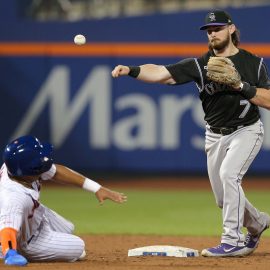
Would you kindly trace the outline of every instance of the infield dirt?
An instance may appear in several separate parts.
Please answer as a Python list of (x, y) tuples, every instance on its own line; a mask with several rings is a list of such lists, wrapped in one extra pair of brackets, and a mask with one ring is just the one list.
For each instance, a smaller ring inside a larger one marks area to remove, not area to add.
[[(153, 245), (170, 245), (187, 247), (199, 250), (200, 251), (204, 248), (215, 246), (219, 243), (220, 237), (203, 237), (173, 236), (129, 235), (81, 235), (86, 244), (87, 255), (86, 260), (80, 262), (70, 263), (31, 263), (26, 267), (30, 269), (55, 270), (67, 270), (71, 269), (86, 270), (153, 270), (181, 270), (185, 269), (194, 270), (205, 270), (209, 269), (226, 270), (270, 270), (270, 237), (263, 237), (257, 250), (251, 255), (247, 257), (237, 258), (205, 258), (201, 256), (191, 258), (159, 257), (153, 257), (149, 256), (143, 257), (127, 257), (128, 250), (137, 247)], [(113, 181), (105, 185), (112, 188), (150, 188), (173, 189), (177, 188), (182, 189), (211, 189), (208, 181), (192, 179), (188, 181), (179, 181), (179, 179), (163, 180), (148, 181), (141, 179), (137, 181)], [(259, 179), (251, 178), (251, 181), (246, 181), (245, 188), (250, 189), (255, 189), (270, 190), (270, 181), (266, 179)], [(5, 269), (9, 268), (1, 264), (0, 269)]]
[[(143, 270), (188, 270), (206, 270), (210, 269), (225, 270), (253, 270), (257, 269), (264, 270), (269, 270), (270, 266), (270, 239), (266, 237), (262, 239), (261, 243), (257, 250), (250, 256), (241, 258), (215, 258), (193, 257), (187, 258), (165, 257), (127, 257), (128, 249), (150, 245), (171, 245), (189, 247), (200, 250), (206, 247), (216, 245), (219, 241), (219, 237), (199, 237), (147, 236), (107, 235), (91, 236), (85, 235), (81, 237), (85, 240), (87, 248), (87, 256), (85, 261), (70, 263), (31, 263), (26, 267), (30, 269), (55, 270), (67, 270), (71, 269), (86, 270)], [(2, 265), (3, 269), (8, 269)]]

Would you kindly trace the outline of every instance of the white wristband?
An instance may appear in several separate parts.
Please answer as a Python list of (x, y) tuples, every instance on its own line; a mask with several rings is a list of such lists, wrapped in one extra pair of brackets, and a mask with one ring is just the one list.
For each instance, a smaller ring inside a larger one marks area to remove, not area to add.
[(101, 185), (94, 181), (88, 178), (85, 178), (84, 184), (83, 184), (82, 188), (88, 191), (95, 193), (101, 188)]

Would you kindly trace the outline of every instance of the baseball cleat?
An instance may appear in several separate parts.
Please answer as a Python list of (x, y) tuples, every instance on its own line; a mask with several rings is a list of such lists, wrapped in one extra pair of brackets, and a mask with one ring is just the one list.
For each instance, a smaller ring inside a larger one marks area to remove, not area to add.
[(4, 262), (6, 265), (19, 266), (23, 266), (27, 265), (28, 262), (26, 258), (19, 254), (16, 250), (12, 249), (9, 249), (4, 258)]
[(267, 224), (266, 225), (261, 232), (260, 232), (256, 235), (252, 235), (252, 234), (248, 232), (246, 236), (245, 243), (246, 248), (249, 250), (249, 254), (253, 253), (258, 246), (259, 244), (260, 238), (262, 234), (265, 230), (269, 228), (270, 222), (270, 218), (268, 214), (265, 214), (267, 220)]
[(224, 243), (222, 243), (218, 246), (202, 250), (201, 255), (207, 257), (240, 257), (245, 256), (249, 253), (248, 252), (245, 246), (234, 246)]

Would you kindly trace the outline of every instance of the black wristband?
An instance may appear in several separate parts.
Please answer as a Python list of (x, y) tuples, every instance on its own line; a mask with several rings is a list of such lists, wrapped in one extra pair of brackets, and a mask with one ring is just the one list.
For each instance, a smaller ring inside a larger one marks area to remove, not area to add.
[(130, 71), (129, 71), (128, 75), (132, 77), (137, 78), (140, 72), (140, 66), (129, 66)]
[(242, 96), (248, 100), (253, 98), (256, 94), (257, 90), (255, 86), (251, 86), (249, 83), (245, 82), (243, 82), (243, 85), (240, 92)]

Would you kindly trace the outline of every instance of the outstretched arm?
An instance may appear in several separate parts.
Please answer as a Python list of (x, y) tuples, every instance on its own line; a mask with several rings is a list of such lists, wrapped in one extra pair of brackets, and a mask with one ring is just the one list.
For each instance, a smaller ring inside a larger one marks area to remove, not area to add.
[[(122, 76), (124, 76), (129, 75), (138, 79), (139, 80), (150, 83), (151, 83), (174, 84), (175, 82), (170, 73), (165, 66), (160, 65), (148, 64), (143, 64), (145, 65), (137, 66), (139, 67), (133, 67), (121, 65), (116, 66), (112, 72), (112, 76), (115, 78)], [(134, 75), (133, 71), (134, 68), (136, 68), (136, 71)]]
[(62, 165), (56, 164), (56, 172), (52, 180), (57, 181), (55, 182), (60, 182), (77, 186), (82, 188), (88, 191), (95, 193), (96, 196), (99, 202), (102, 204), (104, 200), (108, 199), (118, 203), (122, 203), (126, 201), (127, 199), (126, 195), (122, 193), (117, 192), (104, 187), (94, 181), (89, 179), (83, 175)]

